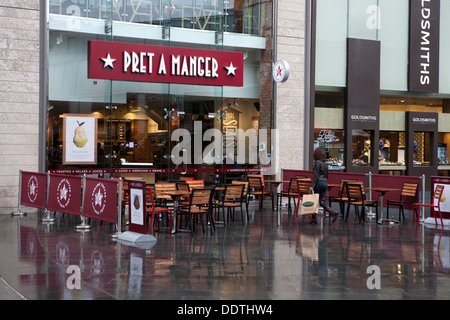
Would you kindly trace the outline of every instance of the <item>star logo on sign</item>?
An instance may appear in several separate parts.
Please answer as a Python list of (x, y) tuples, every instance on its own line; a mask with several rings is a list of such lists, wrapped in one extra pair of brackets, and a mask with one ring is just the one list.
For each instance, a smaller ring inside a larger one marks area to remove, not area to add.
[(35, 195), (37, 187), (36, 186), (34, 182), (35, 181), (33, 181), (30, 187), (30, 195)]
[(117, 59), (112, 59), (110, 55), (110, 54), (109, 52), (106, 58), (101, 58), (99, 59), (103, 60), (104, 64), (103, 68), (105, 68), (109, 66), (112, 70), (114, 68), (113, 64), (116, 60)]
[(277, 76), (281, 76), (283, 71), (282, 67), (280, 66), (282, 65), (278, 65), (277, 69), (276, 70), (276, 74)]
[(98, 206), (97, 205), (101, 206), (102, 204), (103, 195), (101, 193), (99, 188), (97, 195), (96, 193), (95, 196), (95, 201), (94, 206)]
[(238, 67), (234, 67), (232, 62), (230, 62), (230, 65), (228, 67), (226, 66), (223, 68), (227, 69), (227, 75), (228, 77), (231, 73), (234, 77), (235, 75), (235, 71), (237, 68)]
[(61, 201), (62, 199), (67, 200), (68, 189), (67, 189), (65, 185), (63, 185), (63, 187), (60, 192), (60, 197)]

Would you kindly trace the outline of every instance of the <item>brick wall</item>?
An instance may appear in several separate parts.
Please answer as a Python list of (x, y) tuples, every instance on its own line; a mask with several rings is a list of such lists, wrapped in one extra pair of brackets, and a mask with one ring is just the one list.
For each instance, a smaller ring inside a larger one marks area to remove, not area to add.
[(0, 214), (10, 214), (17, 209), (18, 195), (19, 170), (38, 171), (39, 95), (39, 0), (1, 0), (0, 5)]

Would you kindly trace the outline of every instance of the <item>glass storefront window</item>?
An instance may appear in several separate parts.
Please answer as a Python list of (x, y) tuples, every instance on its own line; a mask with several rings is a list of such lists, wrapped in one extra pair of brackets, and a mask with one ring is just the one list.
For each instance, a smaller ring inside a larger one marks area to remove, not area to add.
[(352, 130), (352, 162), (353, 166), (367, 166), (372, 165), (373, 160), (371, 154), (372, 145), (373, 137), (373, 131), (363, 130)]
[(392, 169), (392, 167), (405, 166), (405, 132), (398, 132), (394, 131), (390, 132), (386, 131), (380, 131), (379, 150), (379, 167), (386, 167), (386, 169)]
[(432, 133), (428, 132), (414, 132), (413, 151), (413, 162), (414, 166), (430, 166), (432, 154), (431, 146), (432, 144)]
[(329, 170), (338, 170), (340, 171), (345, 169), (344, 162), (344, 141), (343, 137), (344, 135), (344, 130), (326, 129), (314, 129), (314, 150), (318, 147), (323, 148), (326, 154), (327, 158), (327, 162), (329, 166)]
[(49, 13), (55, 14), (98, 19), (112, 19), (113, 21), (154, 25), (163, 25), (191, 29), (240, 33), (251, 35), (259, 35), (261, 28), (260, 22), (261, 6), (260, 1), (224, 1), (206, 0), (202, 1), (182, 0), (116, 0), (112, 1), (90, 0), (77, 1), (49, 0)]
[[(220, 177), (223, 182), (232, 174), (224, 169), (242, 167), (258, 167), (259, 163), (249, 162), (249, 155), (243, 163), (237, 161), (236, 143), (233, 151), (225, 148), (225, 129), (259, 132), (260, 104), (267, 110), (267, 118), (271, 115), (270, 98), (260, 101), (260, 92), (271, 92), (272, 80), (261, 77), (261, 56), (271, 62), (271, 41), (258, 36), (271, 37), (269, 30), (261, 25), (262, 21), (271, 21), (272, 11), (260, 9), (266, 6), (271, 9), (271, 2), (245, 1), (128, 0), (110, 1), (88, 0), (78, 1), (50, 0), (49, 4), (48, 89), (48, 155), (47, 169), (62, 172), (97, 174), (107, 176), (142, 176), (149, 182), (167, 179), (178, 179), (182, 173), (209, 181), (217, 178), (216, 172), (227, 172)], [(236, 51), (244, 53), (245, 82), (242, 87), (93, 79), (88, 77), (88, 44), (89, 40), (114, 41), (124, 43), (160, 45), (166, 47), (184, 47), (220, 51)], [(65, 161), (66, 151), (71, 149), (74, 156), (81, 151), (74, 139), (76, 123), (81, 123), (76, 135), (86, 130), (88, 143), (94, 143), (95, 161)], [(236, 41), (223, 48), (224, 32), (240, 33), (239, 38), (255, 40), (243, 47)], [(87, 130), (93, 126), (83, 119), (95, 120), (95, 132)], [(226, 157), (232, 157), (235, 163), (228, 161)], [(246, 156), (250, 152), (247, 142)], [(268, 16), (261, 20), (261, 13)], [(67, 118), (73, 118), (68, 126)], [(263, 48), (265, 42), (269, 47)]]
[(450, 163), (448, 153), (448, 147), (450, 144), (450, 133), (439, 133), (438, 136), (438, 148), (437, 152), (438, 164), (439, 166), (446, 165), (444, 166), (450, 165)]

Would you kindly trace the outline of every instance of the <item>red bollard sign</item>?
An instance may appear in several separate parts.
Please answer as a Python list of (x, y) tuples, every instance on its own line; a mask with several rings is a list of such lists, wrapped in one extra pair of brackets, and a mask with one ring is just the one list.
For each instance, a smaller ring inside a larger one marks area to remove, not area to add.
[(115, 180), (93, 178), (87, 177), (84, 193), (84, 199), (82, 212), (82, 216), (86, 218), (91, 218), (117, 224), (118, 210), (118, 206), (117, 181)]
[(81, 205), (81, 185), (82, 178), (79, 176), (74, 176), (54, 174), (50, 174), (49, 179), (49, 188), (47, 208), (48, 210), (53, 211), (77, 215), (80, 215)]
[(21, 173), (21, 193), (20, 204), (26, 206), (39, 208), (43, 209), (46, 207), (47, 181), (47, 177), (46, 173), (29, 172), (23, 171)]

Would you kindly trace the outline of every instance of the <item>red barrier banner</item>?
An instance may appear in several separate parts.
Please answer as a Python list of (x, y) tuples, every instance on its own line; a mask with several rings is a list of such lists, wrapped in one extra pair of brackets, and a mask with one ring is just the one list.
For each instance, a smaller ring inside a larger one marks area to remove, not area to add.
[(80, 176), (72, 176), (66, 175), (50, 174), (49, 181), (49, 188), (47, 208), (48, 210), (53, 211), (77, 215), (80, 215), (81, 205), (82, 180)]
[(86, 177), (86, 185), (84, 191), (84, 200), (82, 212), (82, 217), (91, 218), (113, 223), (117, 223), (118, 211), (118, 199), (117, 180), (94, 178)]
[(145, 219), (146, 209), (145, 188), (146, 186), (145, 181), (137, 181), (129, 180), (128, 184), (129, 190), (129, 231), (145, 234), (146, 232), (146, 226)]
[(26, 206), (40, 208), (44, 209), (46, 207), (47, 181), (47, 173), (41, 173), (31, 172), (21, 171), (21, 199), (20, 204)]

